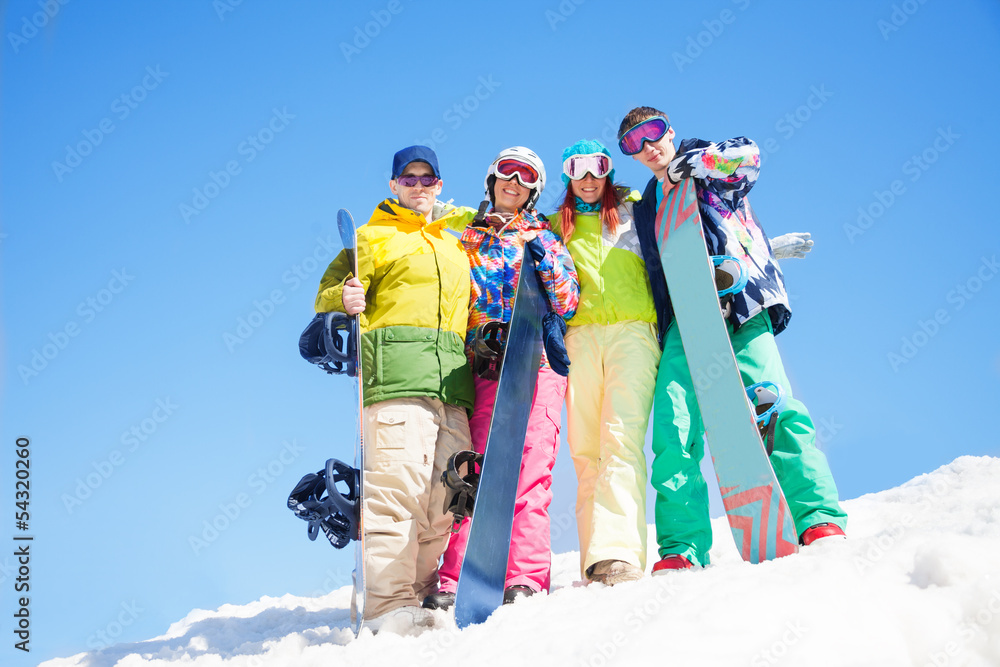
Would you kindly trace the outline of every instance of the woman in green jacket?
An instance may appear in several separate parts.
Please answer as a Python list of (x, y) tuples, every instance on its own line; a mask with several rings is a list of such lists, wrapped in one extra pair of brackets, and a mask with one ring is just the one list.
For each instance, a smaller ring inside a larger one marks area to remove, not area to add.
[(571, 361), (567, 394), (568, 442), (578, 479), (577, 519), (581, 554), (581, 571), (588, 580), (612, 585), (641, 578), (645, 569), (647, 528), (645, 517), (646, 463), (643, 449), (660, 356), (656, 313), (631, 209), (640, 194), (613, 185), (614, 170), (609, 152), (599, 141), (580, 140), (563, 151), (563, 180), (567, 187), (566, 198), (551, 221), (553, 229), (560, 234), (576, 265), (581, 291), (577, 313), (569, 320), (565, 343)]

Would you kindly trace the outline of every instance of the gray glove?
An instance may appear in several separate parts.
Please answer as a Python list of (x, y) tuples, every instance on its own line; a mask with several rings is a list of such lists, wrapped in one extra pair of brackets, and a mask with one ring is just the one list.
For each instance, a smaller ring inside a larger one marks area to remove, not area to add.
[(803, 258), (810, 252), (814, 244), (809, 233), (789, 233), (771, 239), (770, 241), (773, 254), (776, 259)]
[(453, 199), (449, 199), (446, 203), (436, 199), (432, 209), (432, 220), (437, 220), (456, 208), (453, 204)]

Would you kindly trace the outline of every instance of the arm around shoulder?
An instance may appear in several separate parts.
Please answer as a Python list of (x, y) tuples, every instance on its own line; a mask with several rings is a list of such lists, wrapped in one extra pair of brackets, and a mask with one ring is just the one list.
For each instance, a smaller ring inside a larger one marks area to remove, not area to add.
[(545, 257), (538, 264), (538, 272), (546, 288), (552, 310), (567, 320), (573, 317), (578, 306), (580, 289), (577, 273), (570, 253), (555, 233), (549, 229), (539, 231), (537, 237), (545, 249)]

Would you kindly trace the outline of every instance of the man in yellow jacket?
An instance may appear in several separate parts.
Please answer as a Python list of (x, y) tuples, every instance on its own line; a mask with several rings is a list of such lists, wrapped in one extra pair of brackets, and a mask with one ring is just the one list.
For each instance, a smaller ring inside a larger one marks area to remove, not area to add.
[(438, 589), (437, 563), (446, 546), (452, 516), (444, 510), (446, 490), (439, 480), (451, 454), (471, 447), (467, 410), (473, 407), (474, 391), (471, 372), (464, 349), (470, 298), (470, 264), (460, 241), (446, 231), (449, 226), (461, 228), (474, 213), (473, 209), (457, 208), (435, 219), (435, 202), (443, 187), (435, 153), (425, 146), (412, 146), (395, 153), (389, 189), (395, 197), (384, 200), (357, 234), (358, 276), (344, 252), (332, 262), (322, 278), (315, 305), (316, 312), (338, 311), (360, 316), (364, 406), (365, 487), (363, 504), (366, 554), (365, 626), (404, 633), (434, 624), (432, 614), (419, 606), (424, 597)]

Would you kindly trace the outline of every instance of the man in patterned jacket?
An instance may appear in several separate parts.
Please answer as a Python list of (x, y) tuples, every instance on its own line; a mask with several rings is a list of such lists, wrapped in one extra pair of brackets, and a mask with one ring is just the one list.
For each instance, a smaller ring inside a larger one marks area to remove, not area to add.
[(670, 326), (673, 317), (669, 294), (656, 246), (654, 224), (657, 209), (665, 194), (684, 178), (694, 178), (709, 254), (734, 256), (744, 261), (750, 277), (745, 290), (733, 295), (728, 323), (733, 348), (745, 386), (768, 379), (780, 385), (787, 401), (779, 416), (770, 460), (790, 506), (797, 532), (803, 545), (824, 537), (843, 536), (847, 518), (838, 501), (838, 494), (826, 457), (815, 445), (815, 428), (806, 407), (794, 398), (773, 337), (785, 329), (791, 316), (783, 277), (768, 240), (746, 198), (757, 178), (760, 163), (758, 147), (744, 136), (717, 144), (695, 139), (683, 140), (675, 150), (674, 132), (665, 113), (650, 107), (637, 107), (628, 113), (619, 127), (619, 147), (654, 172), (634, 212), (653, 291), (663, 352), (657, 376), (654, 404), (652, 484), (656, 493), (655, 514), (660, 561), (654, 566), (654, 573), (708, 564), (712, 538), (707, 487), (699, 466), (704, 453), (703, 426), (691, 376), (677, 327)]

